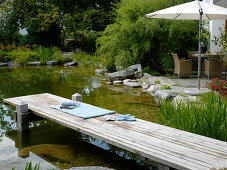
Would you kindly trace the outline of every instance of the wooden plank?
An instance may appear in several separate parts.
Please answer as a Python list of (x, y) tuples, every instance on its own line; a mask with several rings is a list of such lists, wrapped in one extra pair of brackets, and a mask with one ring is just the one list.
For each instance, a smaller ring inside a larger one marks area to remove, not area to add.
[(141, 155), (157, 162), (179, 169), (207, 169), (215, 167), (220, 168), (227, 165), (226, 149), (227, 144), (223, 142), (182, 131), (138, 119), (136, 122), (107, 122), (100, 118), (96, 118), (87, 120), (83, 120), (77, 117), (64, 113), (47, 107), (58, 104), (66, 99), (58, 96), (47, 94), (36, 95), (24, 96), (15, 98), (5, 99), (4, 102), (14, 105), (18, 103), (22, 100), (28, 101), (29, 105), (29, 109), (31, 109), (38, 115), (59, 123), (73, 129), (91, 136), (96, 137), (109, 143)]

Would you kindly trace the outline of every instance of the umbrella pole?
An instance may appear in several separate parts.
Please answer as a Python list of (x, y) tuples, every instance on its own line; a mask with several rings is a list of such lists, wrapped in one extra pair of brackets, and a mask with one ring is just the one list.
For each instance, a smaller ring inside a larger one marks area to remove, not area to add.
[(198, 90), (200, 90), (200, 85), (201, 87), (200, 83), (201, 73), (201, 41), (202, 27), (202, 19), (203, 11), (200, 7), (199, 13), (200, 12), (199, 27), (199, 41), (198, 39), (199, 43), (198, 41), (199, 46), (198, 44), (199, 48), (198, 46), (199, 51), (198, 62)]

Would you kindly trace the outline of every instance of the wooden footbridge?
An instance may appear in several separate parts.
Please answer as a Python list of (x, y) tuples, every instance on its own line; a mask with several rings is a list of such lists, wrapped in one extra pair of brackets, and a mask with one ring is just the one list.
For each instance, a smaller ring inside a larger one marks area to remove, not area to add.
[[(138, 119), (135, 121), (106, 121), (103, 117), (99, 117), (87, 119), (83, 119), (49, 107), (52, 105), (57, 105), (62, 102), (67, 100), (69, 100), (55, 95), (46, 93), (5, 99), (4, 102), (11, 105), (17, 106), (17, 123), (19, 130), (26, 130), (28, 127), (28, 122), (36, 119), (37, 118), (45, 118), (82, 133), (96, 138), (144, 157), (145, 159), (154, 161), (158, 163), (158, 169), (168, 170), (171, 167), (177, 169), (191, 169), (195, 170), (218, 169), (222, 169), (227, 168), (227, 143), (222, 141), (217, 140), (194, 134), (172, 128), (146, 121)], [(26, 105), (20, 103), (25, 100), (28, 105), (28, 110), (26, 110)]]

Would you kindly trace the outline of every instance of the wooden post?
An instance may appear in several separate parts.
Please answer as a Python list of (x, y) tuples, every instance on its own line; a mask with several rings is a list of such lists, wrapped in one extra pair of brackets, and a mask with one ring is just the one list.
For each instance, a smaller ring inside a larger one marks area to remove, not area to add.
[(82, 102), (82, 95), (78, 94), (80, 93), (76, 93), (72, 95), (72, 100), (74, 101), (78, 101)]
[(16, 105), (16, 111), (17, 111), (16, 115), (17, 127), (18, 131), (24, 132), (29, 130), (29, 115), (30, 113), (28, 111), (28, 104), (21, 103), (21, 104)]
[(15, 141), (16, 146), (18, 149), (18, 156), (24, 158), (30, 157), (29, 156), (29, 151), (30, 150), (26, 149), (26, 145), (27, 147), (29, 142), (30, 144), (30, 133), (23, 133), (19, 131), (17, 133), (17, 137)]

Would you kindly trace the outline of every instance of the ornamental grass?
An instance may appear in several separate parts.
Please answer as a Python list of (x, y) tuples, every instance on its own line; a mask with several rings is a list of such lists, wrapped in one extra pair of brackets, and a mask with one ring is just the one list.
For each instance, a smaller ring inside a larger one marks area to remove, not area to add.
[(176, 107), (169, 102), (165, 101), (160, 103), (160, 110), (157, 115), (159, 123), (179, 129), (194, 133), (213, 138), (224, 141), (227, 141), (227, 102), (223, 100), (221, 95), (213, 93), (208, 93), (201, 96), (201, 100), (196, 102), (180, 102)]

